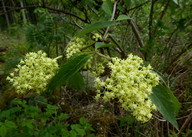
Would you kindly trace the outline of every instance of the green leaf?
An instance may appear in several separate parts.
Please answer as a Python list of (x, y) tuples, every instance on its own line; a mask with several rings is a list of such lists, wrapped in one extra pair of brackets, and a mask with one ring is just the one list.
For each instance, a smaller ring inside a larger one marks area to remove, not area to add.
[(82, 129), (81, 125), (77, 124), (73, 124), (72, 126), (71, 124), (71, 129), (77, 132), (79, 135), (83, 136), (87, 133), (84, 132), (86, 131)]
[(127, 7), (131, 7), (132, 1), (133, 0), (125, 0), (125, 4)]
[(90, 134), (86, 137), (95, 137), (95, 135), (94, 134)]
[(173, 0), (174, 3), (178, 5), (179, 5), (178, 0)]
[(76, 128), (81, 128), (81, 125), (77, 124), (73, 124), (72, 126), (71, 124), (71, 129), (74, 130), (78, 129)]
[(76, 128), (77, 133), (82, 136), (86, 136), (84, 135), (86, 134), (84, 130), (79, 128)]
[(60, 120), (61, 121), (66, 119), (70, 117), (69, 116), (68, 114), (61, 113), (63, 114), (61, 114), (57, 117), (59, 121)]
[(15, 112), (16, 114), (17, 112), (21, 111), (21, 108), (19, 107), (13, 107), (15, 108), (11, 108), (7, 110), (1, 111), (0, 115), (0, 119), (8, 118), (13, 116)]
[(70, 137), (77, 137), (77, 133), (73, 130), (71, 130), (70, 133)]
[(77, 33), (77, 37), (81, 36), (82, 35), (86, 34), (99, 29), (105, 28), (109, 26), (113, 26), (119, 24), (119, 23), (112, 21), (103, 21), (105, 22), (101, 21), (103, 22), (97, 22), (93, 24), (88, 25), (80, 31)]
[(56, 115), (58, 111), (57, 111), (59, 108), (60, 107), (48, 104), (46, 110), (46, 115), (49, 116), (53, 115), (54, 113)]
[(178, 131), (178, 124), (176, 120), (176, 116), (178, 113), (180, 108), (180, 104), (177, 99), (173, 94), (171, 90), (167, 87), (164, 87), (164, 86), (160, 84), (158, 85), (157, 86), (153, 88), (153, 93), (149, 96), (154, 104), (155, 104), (158, 110), (163, 116), (167, 121), (169, 121)]
[(67, 80), (73, 76), (85, 65), (87, 61), (91, 56), (90, 54), (79, 54), (75, 56), (74, 56), (70, 59), (64, 64), (61, 67), (58, 72), (52, 79), (48, 86), (48, 90), (54, 90), (58, 87), (67, 82)]
[(34, 120), (26, 120), (28, 121), (24, 121), (20, 124), (24, 127), (27, 127), (29, 129), (33, 129), (34, 128), (33, 123)]
[(69, 78), (67, 82), (70, 86), (79, 90), (82, 89), (82, 88), (84, 84), (83, 76), (81, 75), (82, 74), (78, 72), (73, 75), (73, 76)]
[(119, 15), (116, 20), (117, 21), (126, 20), (130, 19), (129, 20), (131, 19), (129, 16), (125, 15)]
[(6, 121), (5, 124), (6, 127), (11, 128), (17, 128), (16, 124), (14, 122), (10, 121)]
[(111, 1), (108, 0), (104, 2), (103, 1), (102, 8), (106, 14), (107, 13), (108, 15), (112, 15), (113, 6)]
[(87, 120), (83, 117), (81, 119), (80, 117), (80, 121), (79, 119), (81, 125), (86, 125), (87, 124)]
[(113, 47), (117, 45), (113, 44), (107, 44), (103, 42), (97, 42), (96, 41), (95, 46), (96, 49), (100, 48), (109, 47)]
[(127, 125), (131, 125), (129, 126), (133, 125), (133, 124), (135, 120), (135, 118), (133, 117), (128, 116), (124, 116), (124, 117), (117, 118), (120, 122), (120, 127), (126, 127)]
[(48, 101), (46, 100), (48, 99), (43, 96), (37, 96), (32, 100), (37, 104), (43, 105), (42, 106), (47, 104)]
[(4, 125), (0, 127), (0, 135), (1, 137), (5, 137), (7, 133), (8, 130), (6, 126), (4, 126)]

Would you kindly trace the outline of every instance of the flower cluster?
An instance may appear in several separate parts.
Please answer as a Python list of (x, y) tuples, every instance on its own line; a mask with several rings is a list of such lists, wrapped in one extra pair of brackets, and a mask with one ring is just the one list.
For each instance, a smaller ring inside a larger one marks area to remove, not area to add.
[(101, 63), (97, 63), (95, 66), (95, 70), (96, 71), (92, 72), (94, 76), (98, 76), (103, 73), (104, 73), (105, 68), (103, 64)]
[(67, 46), (66, 53), (67, 58), (69, 58), (75, 54), (82, 51), (80, 51), (80, 50), (87, 45), (85, 45), (85, 40), (82, 38), (81, 38), (76, 37), (72, 39)]
[(101, 78), (96, 78), (95, 83), (96, 88), (98, 89), (97, 92), (96, 99), (102, 98), (105, 102), (106, 101), (117, 98), (120, 103), (121, 103), (123, 108), (126, 110), (131, 110), (133, 115), (138, 120), (143, 122), (147, 122), (152, 116), (151, 111), (156, 109), (156, 108), (148, 96), (152, 93), (152, 87), (157, 85), (159, 82), (159, 78), (156, 74), (151, 71), (152, 69), (150, 65), (146, 66), (143, 66), (143, 60), (137, 56), (132, 56), (134, 55), (130, 54), (127, 59), (122, 60), (118, 58), (112, 58), (112, 62), (108, 62), (108, 66), (111, 70), (110, 77), (108, 77), (104, 80), (99, 79)]
[(12, 82), (13, 86), (16, 90), (16, 92), (20, 94), (25, 93), (28, 91), (33, 91), (39, 94), (45, 90), (47, 85), (49, 81), (55, 74), (58, 69), (57, 58), (53, 59), (47, 57), (46, 53), (45, 53), (42, 51), (38, 51), (37, 53), (33, 52), (27, 53), (23, 61), (22, 59), (15, 69), (13, 73), (10, 73), (10, 76), (7, 77), (7, 79), (11, 84)]
[[(96, 55), (93, 56), (89, 59), (84, 67), (84, 69), (85, 69), (91, 73), (96, 76), (98, 76), (104, 72), (104, 68), (103, 64), (106, 63), (106, 60), (102, 59)], [(72, 39), (68, 45), (66, 50), (66, 54), (67, 58), (69, 58), (75, 54), (78, 53), (80, 53), (82, 48), (86, 47), (88, 45), (85, 43), (85, 39), (76, 37)], [(103, 37), (97, 33), (95, 33), (93, 37), (96, 41), (101, 38)], [(97, 50), (92, 47), (89, 48), (88, 47), (85, 51), (89, 52)], [(101, 62), (102, 63), (97, 63), (97, 62)]]
[(99, 41), (97, 40), (102, 39), (102, 36), (100, 34), (96, 33), (93, 33), (95, 34), (91, 37), (96, 41)]

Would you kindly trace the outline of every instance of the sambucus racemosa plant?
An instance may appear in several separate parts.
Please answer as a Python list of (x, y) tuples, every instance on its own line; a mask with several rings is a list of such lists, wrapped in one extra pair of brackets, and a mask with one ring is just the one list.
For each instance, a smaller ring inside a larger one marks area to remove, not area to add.
[[(136, 119), (140, 121), (145, 122), (149, 121), (152, 117), (151, 111), (158, 109), (164, 115), (163, 111), (161, 111), (161, 106), (154, 105), (155, 102), (148, 97), (154, 92), (152, 92), (153, 88), (159, 84), (159, 76), (152, 71), (152, 67), (149, 65), (144, 65), (143, 61), (140, 57), (131, 54), (123, 53), (121, 48), (117, 49), (110, 50), (112, 44), (116, 43), (116, 41), (111, 42), (107, 43), (107, 35), (101, 36), (96, 33), (94, 34), (93, 39), (87, 42), (88, 37), (80, 37), (80, 35), (86, 34), (97, 30), (117, 24), (118, 23), (106, 21), (106, 22), (91, 24), (82, 29), (78, 35), (71, 40), (66, 48), (66, 56), (68, 60), (67, 63), (62, 65), (58, 72), (53, 72), (57, 70), (56, 68), (52, 73), (56, 74), (50, 81), (50, 83), (44, 83), (43, 90), (45, 90), (46, 86), (51, 87), (56, 87), (62, 85), (55, 82), (64, 83), (68, 79), (76, 74), (82, 68), (87, 71), (91, 72), (95, 77), (95, 86), (97, 89), (97, 94), (95, 98), (98, 100), (100, 99), (107, 102), (117, 98), (118, 101), (125, 110), (131, 111), (131, 114), (136, 117)], [(33, 88), (25, 85), (19, 92), (22, 93), (26, 93), (23, 89), (29, 90)], [(167, 118), (167, 120), (171, 121), (174, 126), (178, 129), (177, 124), (173, 124), (176, 120)], [(8, 80), (13, 81), (15, 75), (11, 74), (13, 78), (8, 78)], [(86, 58), (86, 53), (92, 54), (91, 58), (88, 55)], [(63, 72), (66, 72), (66, 75), (59, 75)], [(117, 53), (120, 53), (121, 58), (119, 58)], [(100, 43), (99, 48), (95, 45)], [(37, 81), (40, 81), (37, 77)], [(166, 113), (168, 111), (166, 107)], [(74, 64), (70, 63), (73, 62)], [(40, 93), (39, 91), (36, 92)]]

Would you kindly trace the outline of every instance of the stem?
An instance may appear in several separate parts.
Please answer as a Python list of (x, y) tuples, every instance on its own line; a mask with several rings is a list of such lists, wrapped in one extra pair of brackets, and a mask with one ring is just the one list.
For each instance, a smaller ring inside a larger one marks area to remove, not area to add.
[[(117, 1), (115, 1), (113, 8), (113, 14), (112, 12), (111, 20), (109, 21), (113, 21), (115, 14), (117, 5)], [(108, 26), (104, 34), (103, 38), (105, 38), (108, 32), (110, 27)]]
[(100, 53), (95, 51), (94, 53), (98, 55), (107, 59), (110, 61), (112, 61), (112, 59), (111, 58), (104, 55)]
[(149, 31), (149, 35), (148, 33), (149, 37), (149, 40), (153, 39), (152, 38), (152, 30), (153, 18), (154, 8), (155, 0), (152, 0), (150, 13), (149, 18), (149, 25), (148, 27)]
[(90, 47), (92, 47), (96, 44), (94, 43), (81, 49), (79, 50), (82, 51)]
[(130, 12), (131, 11), (139, 8), (150, 2), (150, 0), (147, 1), (141, 4), (127, 10), (127, 12)]
[(155, 27), (153, 33), (154, 37), (155, 37), (157, 33), (156, 33), (158, 29), (158, 25), (160, 21), (162, 21), (163, 18), (170, 4), (171, 0), (167, 0), (167, 2), (165, 6), (165, 7), (161, 13), (161, 14)]
[(118, 48), (121, 52), (120, 53), (122, 57), (123, 58), (127, 58), (127, 55), (118, 42), (110, 35), (109, 34), (109, 38), (116, 44)]
[(129, 23), (131, 26), (136, 38), (137, 38), (139, 45), (140, 48), (144, 47), (144, 43), (141, 37), (138, 29), (135, 23), (131, 20), (130, 19)]
[(60, 56), (59, 56), (53, 59), (57, 60), (63, 57), (62, 55)]

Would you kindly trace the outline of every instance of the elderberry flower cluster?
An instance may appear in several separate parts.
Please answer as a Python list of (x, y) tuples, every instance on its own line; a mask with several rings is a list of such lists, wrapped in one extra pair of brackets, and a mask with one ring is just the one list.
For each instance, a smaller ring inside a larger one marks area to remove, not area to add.
[[(91, 73), (95, 76), (98, 76), (104, 72), (104, 68), (103, 64), (106, 63), (106, 60), (102, 59), (96, 55), (93, 56), (89, 59), (84, 67), (84, 69), (85, 69)], [(76, 37), (72, 39), (67, 46), (66, 53), (67, 58), (69, 58), (75, 54), (77, 53), (81, 53), (82, 52), (81, 49), (87, 47), (87, 45), (85, 41), (85, 39)], [(96, 41), (101, 38), (103, 37), (97, 33), (96, 32), (93, 36), (93, 39)], [(95, 51), (97, 50), (92, 47), (90, 47), (84, 50), (84, 51), (88, 52)], [(102, 63), (97, 63), (100, 62)]]
[(85, 44), (85, 40), (82, 38), (81, 38), (76, 37), (72, 39), (67, 46), (66, 53), (67, 58), (69, 58), (75, 54), (81, 52), (81, 49), (86, 46)]
[(46, 54), (42, 51), (38, 51), (37, 53), (33, 52), (27, 53), (23, 61), (22, 59), (19, 64), (18, 63), (17, 68), (15, 68), (13, 73), (10, 73), (10, 76), (7, 77), (7, 79), (13, 86), (18, 94), (22, 94), (27, 92), (29, 91), (33, 91), (39, 94), (45, 90), (47, 85), (49, 81), (55, 74), (58, 69), (59, 65), (58, 67), (57, 61), (58, 57), (54, 59), (48, 58)]
[(132, 115), (136, 117), (136, 119), (143, 122), (147, 122), (152, 116), (151, 111), (156, 109), (156, 108), (148, 96), (152, 93), (152, 87), (156, 86), (159, 82), (159, 78), (156, 74), (151, 71), (152, 69), (150, 65), (146, 66), (143, 66), (143, 60), (137, 56), (130, 54), (127, 59), (112, 58), (112, 61), (108, 63), (108, 66), (111, 70), (110, 77), (108, 77), (104, 80), (102, 80), (98, 77), (95, 81), (95, 85), (97, 89), (97, 92), (96, 99), (102, 98), (105, 102), (106, 101), (117, 98), (119, 102), (125, 110), (130, 110), (132, 111)]
[(92, 37), (95, 41), (99, 41), (97, 40), (102, 39), (102, 36), (100, 34), (96, 33), (94, 33)]

